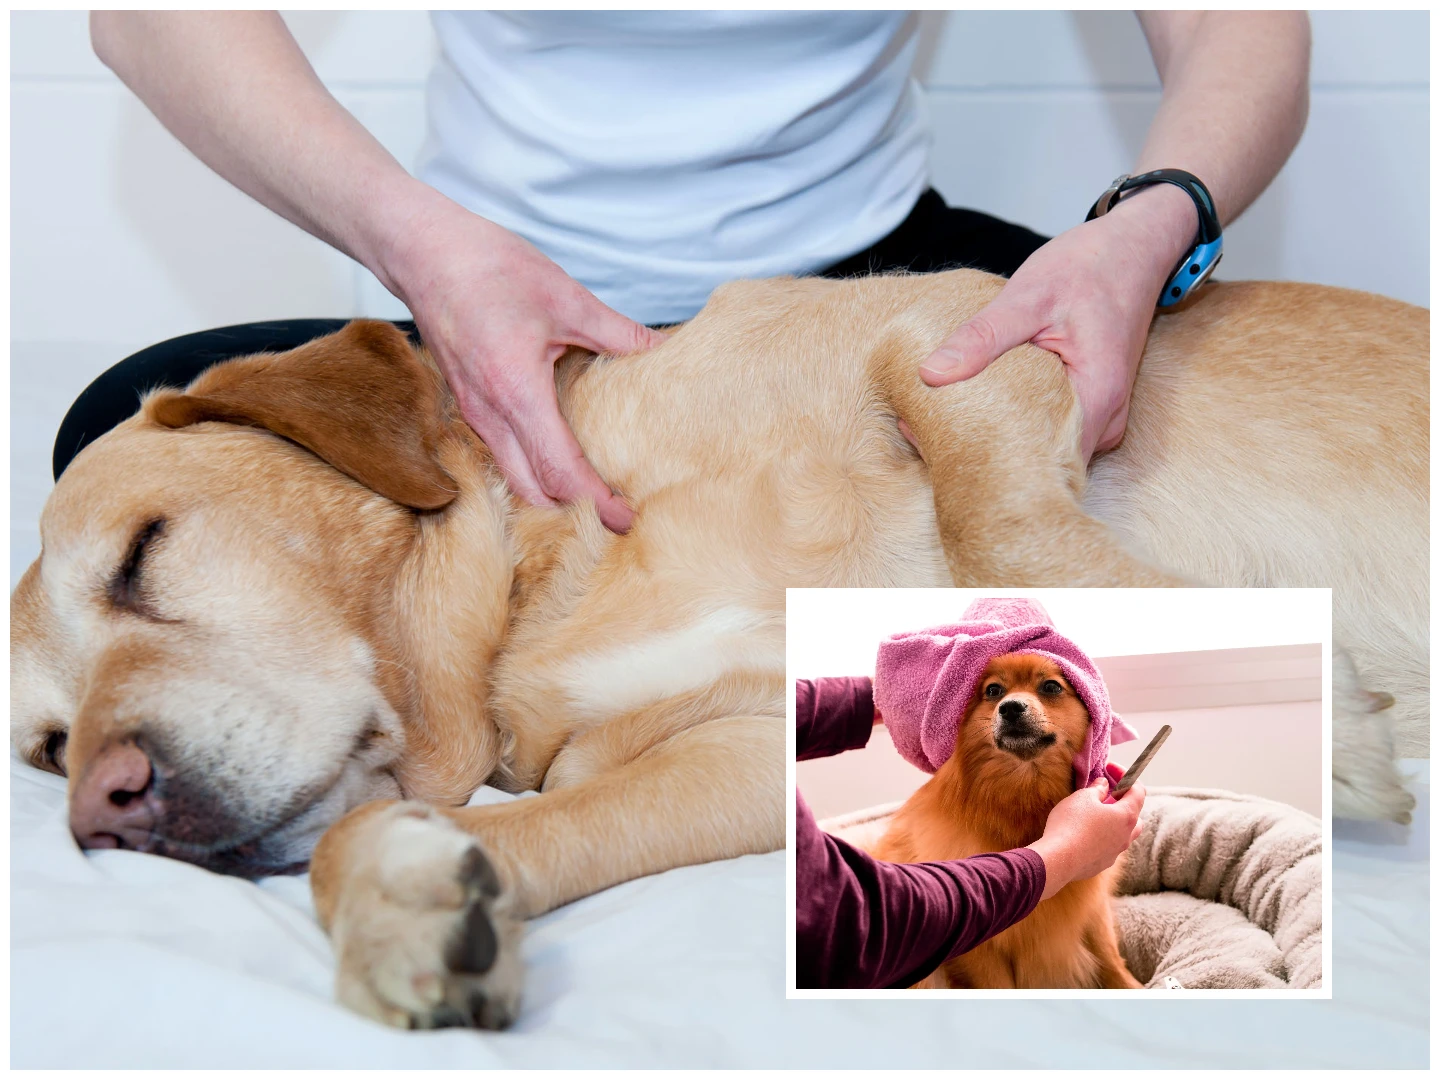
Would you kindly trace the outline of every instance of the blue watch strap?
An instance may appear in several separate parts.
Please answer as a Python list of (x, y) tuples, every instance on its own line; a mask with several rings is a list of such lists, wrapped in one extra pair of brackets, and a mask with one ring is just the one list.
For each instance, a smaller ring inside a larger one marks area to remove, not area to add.
[(1223, 238), (1213, 199), (1204, 184), (1192, 174), (1178, 169), (1160, 169), (1135, 176), (1123, 175), (1115, 180), (1092, 206), (1085, 220), (1092, 220), (1107, 213), (1124, 192), (1163, 183), (1178, 186), (1190, 196), (1196, 208), (1199, 224), (1194, 248), (1176, 265), (1157, 302), (1157, 308), (1166, 308), (1179, 304), (1209, 278), (1223, 253)]
[(1209, 243), (1199, 243), (1181, 262), (1163, 290), (1156, 307), (1164, 309), (1179, 304), (1208, 279), (1223, 255), (1223, 238), (1219, 236)]

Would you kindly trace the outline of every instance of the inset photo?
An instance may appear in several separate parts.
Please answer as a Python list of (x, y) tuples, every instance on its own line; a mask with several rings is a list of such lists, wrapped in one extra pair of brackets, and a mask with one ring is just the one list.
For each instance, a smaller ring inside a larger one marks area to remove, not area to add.
[(787, 594), (787, 670), (792, 728), (787, 946), (788, 997), (1032, 996), (1330, 997), (1331, 604), (1330, 589), (787, 590)]

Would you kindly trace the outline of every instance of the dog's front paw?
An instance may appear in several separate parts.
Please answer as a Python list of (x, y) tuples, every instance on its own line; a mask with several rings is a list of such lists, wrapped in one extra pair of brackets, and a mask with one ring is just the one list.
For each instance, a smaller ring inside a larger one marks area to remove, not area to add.
[(516, 1017), (522, 973), (519, 955), (522, 923), (508, 915), (502, 881), (476, 841), (440, 813), (418, 803), (400, 803), (383, 811), (367, 830), (365, 850), (347, 881), (331, 927), (338, 960), (337, 998), (359, 1012), (393, 1026), (422, 1029), (462, 1026), (501, 1030)]

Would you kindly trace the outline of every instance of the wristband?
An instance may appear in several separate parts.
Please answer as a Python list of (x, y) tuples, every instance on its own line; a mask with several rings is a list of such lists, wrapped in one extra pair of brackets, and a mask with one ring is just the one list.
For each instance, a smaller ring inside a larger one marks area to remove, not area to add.
[(1189, 195), (1197, 210), (1199, 225), (1194, 246), (1178, 263), (1167, 281), (1156, 306), (1162, 309), (1179, 304), (1209, 278), (1222, 257), (1223, 241), (1220, 226), (1211, 196), (1204, 184), (1192, 174), (1178, 169), (1161, 169), (1134, 176), (1125, 173), (1116, 178), (1090, 209), (1085, 220), (1090, 221), (1107, 213), (1123, 193), (1161, 183), (1168, 183), (1179, 187)]

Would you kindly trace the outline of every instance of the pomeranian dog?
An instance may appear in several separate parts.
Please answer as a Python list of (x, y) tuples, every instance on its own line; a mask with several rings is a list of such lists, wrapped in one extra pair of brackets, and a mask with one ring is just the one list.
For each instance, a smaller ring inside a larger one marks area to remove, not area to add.
[[(992, 658), (977, 685), (952, 755), (898, 811), (872, 854), (891, 863), (948, 860), (1023, 847), (1041, 838), (1050, 810), (1073, 791), (1072, 757), (1084, 747), (1090, 720), (1086, 709), (1056, 662), (1038, 655), (1014, 654)], [(1019, 922), (941, 967), (913, 988), (1143, 988), (1127, 968), (1118, 948), (1110, 902), (1123, 859), (1095, 877), (1071, 882)]]

